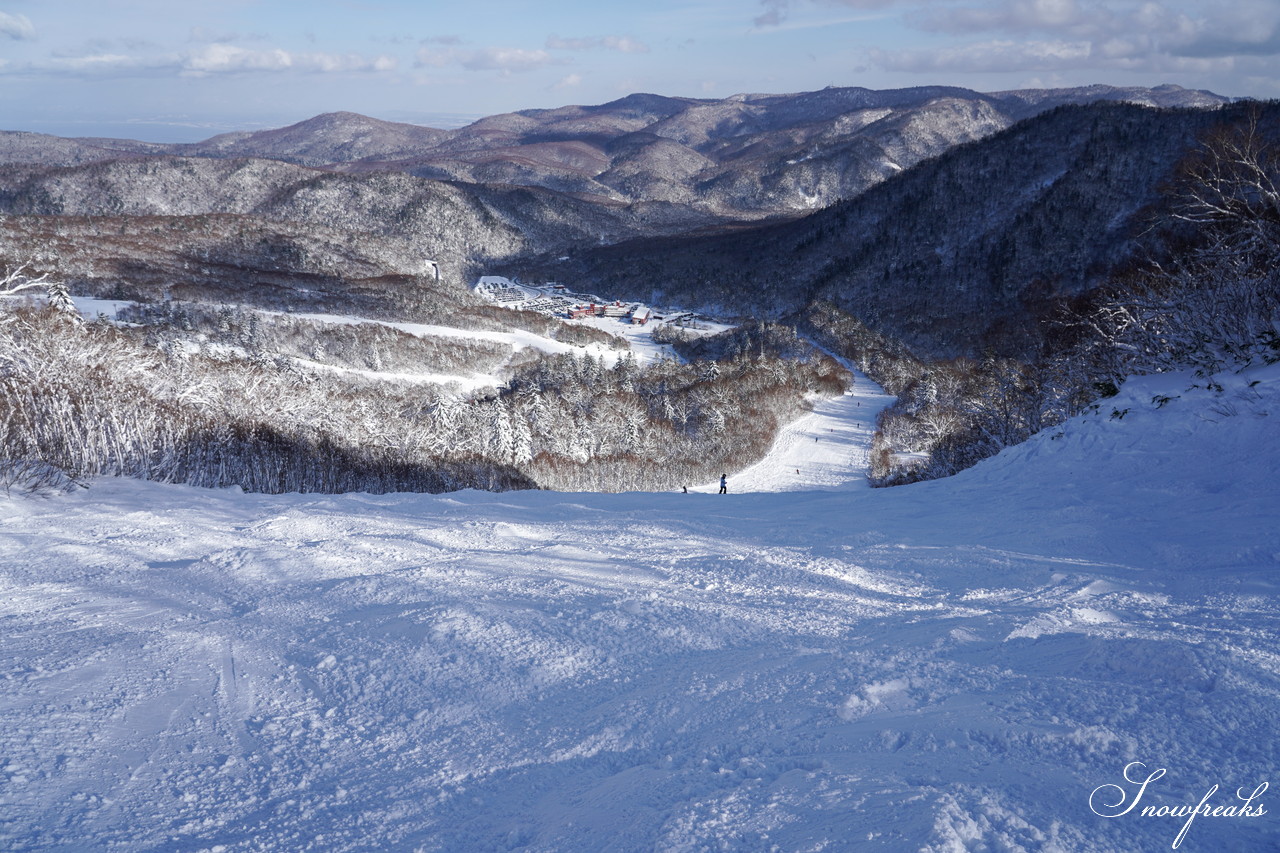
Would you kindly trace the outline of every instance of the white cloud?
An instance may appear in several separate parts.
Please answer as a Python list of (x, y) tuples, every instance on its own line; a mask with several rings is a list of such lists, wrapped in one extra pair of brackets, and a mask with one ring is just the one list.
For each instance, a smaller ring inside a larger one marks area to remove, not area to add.
[(289, 69), (293, 64), (293, 56), (283, 49), (249, 50), (233, 45), (220, 42), (208, 45), (187, 55), (182, 63), (184, 71), (198, 74), (221, 73), (232, 71), (262, 70), (275, 71)]
[(572, 73), (564, 77), (551, 87), (554, 90), (560, 90), (577, 88), (582, 84), (583, 80), (582, 76), (576, 73)]
[(417, 64), (421, 67), (444, 67), (456, 65), (468, 70), (477, 71), (495, 70), (505, 73), (530, 71), (549, 66), (566, 64), (564, 60), (557, 59), (544, 49), (530, 50), (521, 48), (489, 47), (474, 49), (449, 48), (442, 51), (423, 46), (416, 54)]
[(553, 35), (547, 38), (546, 47), (553, 50), (573, 50), (577, 51), (597, 49), (603, 49), (616, 51), (624, 53), (649, 53), (649, 46), (643, 42), (628, 36), (614, 36), (566, 38)]
[(467, 52), (460, 59), (458, 63), (469, 70), (527, 71), (553, 64), (559, 64), (546, 50), (528, 50), (520, 48), (488, 47)]
[(34, 39), (36, 35), (34, 25), (25, 15), (0, 12), (0, 34), (14, 40), (29, 40)]
[(1178, 55), (1192, 57), (1219, 57), (1236, 55), (1269, 56), (1280, 55), (1280, 3), (1249, 0), (1238, 0), (1214, 8), (1211, 14), (1198, 18), (1181, 17), (1177, 20), (1179, 40), (1174, 43), (1170, 51)]
[(1090, 68), (1158, 73), (1198, 73), (1223, 72), (1246, 57), (1280, 57), (1280, 3), (1275, 0), (1138, 0), (1129, 4), (1104, 0), (1001, 0), (988, 4), (969, 2), (953, 5), (926, 5), (929, 0), (915, 0), (905, 17), (906, 23), (923, 30), (954, 35), (988, 35), (986, 39), (936, 50), (882, 48), (872, 53), (876, 63), (887, 70), (923, 72), (1035, 72)]
[(203, 76), (222, 73), (297, 71), (307, 73), (331, 73), (393, 70), (395, 66), (394, 58), (381, 56), (371, 60), (357, 54), (298, 53), (276, 48), (252, 50), (225, 43), (214, 43), (184, 55), (181, 61), (182, 74), (193, 76)]
[(1020, 41), (1000, 40), (965, 45), (954, 48), (926, 50), (873, 50), (870, 55), (875, 63), (886, 70), (920, 73), (969, 73), (1019, 71), (1052, 71), (1079, 67), (1097, 62), (1092, 45), (1086, 41)]
[(118, 54), (94, 54), (75, 57), (60, 57), (50, 60), (46, 70), (90, 74), (117, 73), (121, 71), (134, 71), (147, 67), (147, 64), (135, 57)]
[(606, 36), (601, 39), (601, 46), (606, 49), (613, 50), (624, 53), (648, 53), (650, 49), (646, 43), (632, 38), (628, 36)]
[[(753, 21), (757, 27), (765, 28), (778, 27), (789, 17), (794, 7), (801, 4), (805, 0), (759, 0), (763, 11)], [(836, 6), (863, 10), (882, 9), (894, 5), (911, 4), (911, 0), (809, 0), (810, 2), (827, 6)], [(916, 4), (928, 0), (915, 0)]]
[(1160, 54), (1194, 57), (1280, 54), (1280, 4), (1272, 0), (1149, 0), (1140, 3), (1123, 4), (1093, 0), (1005, 0), (996, 4), (919, 8), (908, 14), (907, 21), (922, 29), (953, 34), (978, 33), (1022, 34), (1035, 33), (1058, 38), (1085, 39), (1099, 46), (1117, 37), (1146, 41), (1152, 56)]
[[(988, 36), (977, 43), (950, 47), (941, 56), (914, 50), (880, 50), (880, 59), (896, 68), (959, 68), (969, 64), (995, 70), (1001, 56), (1009, 58), (1011, 71), (1080, 62), (1086, 58), (1117, 62), (1123, 57), (1128, 68), (1146, 64), (1153, 70), (1200, 66), (1175, 60), (1280, 56), (1280, 3), (1275, 0), (990, 0), (759, 0), (760, 13), (755, 20), (757, 27), (768, 30), (823, 26), (838, 22), (816, 20), (811, 13), (818, 8), (884, 9), (896, 6), (904, 23), (917, 29), (953, 35)], [(1064, 55), (1058, 55), (1062, 45), (1071, 45)]]
[(103, 51), (78, 55), (53, 57), (40, 62), (4, 67), (3, 72), (25, 74), (40, 73), (92, 77), (129, 76), (167, 76), (204, 77), (222, 74), (295, 72), (302, 73), (384, 72), (395, 70), (397, 63), (393, 57), (381, 56), (371, 59), (355, 54), (299, 53), (276, 48), (252, 50), (224, 43), (213, 43), (193, 51), (149, 56)]
[(1093, 7), (1086, 9), (1076, 0), (1009, 0), (1009, 2), (977, 6), (966, 6), (916, 10), (909, 17), (921, 29), (955, 33), (1002, 31), (1006, 32), (1061, 31), (1083, 28), (1094, 31), (1109, 27), (1113, 21), (1113, 14), (1105, 8)]

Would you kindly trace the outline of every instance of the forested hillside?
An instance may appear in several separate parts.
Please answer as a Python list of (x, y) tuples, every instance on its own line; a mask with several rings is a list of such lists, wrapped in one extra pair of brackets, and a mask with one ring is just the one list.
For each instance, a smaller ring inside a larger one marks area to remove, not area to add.
[[(0, 213), (15, 217), (37, 217), (36, 224), (48, 223), (50, 217), (127, 217), (120, 227), (137, 217), (200, 217), (233, 215), (243, 217), (238, 231), (252, 240), (275, 230), (312, 232), (345, 242), (342, 231), (363, 242), (365, 234), (375, 237), (364, 252), (378, 252), (382, 264), (398, 271), (421, 271), (426, 260), (435, 262), (453, 287), (464, 288), (489, 262), (526, 253), (621, 238), (645, 230), (632, 212), (603, 207), (542, 189), (451, 184), (387, 171), (357, 176), (318, 171), (267, 160), (225, 160), (167, 158), (115, 160), (63, 168), (13, 166), (0, 169)], [(168, 231), (174, 241), (152, 240), (160, 251), (184, 250), (182, 224)], [(64, 243), (76, 237), (76, 228), (65, 228), (61, 236)], [(27, 224), (21, 219), (11, 227), (20, 228)], [(77, 271), (59, 268), (63, 276)]]
[(548, 189), (609, 206), (671, 204), (682, 209), (673, 226), (649, 223), (667, 232), (681, 231), (689, 221), (715, 222), (721, 217), (747, 219), (807, 212), (859, 194), (880, 181), (956, 145), (988, 136), (1024, 118), (1064, 104), (1119, 101), (1153, 106), (1211, 108), (1228, 101), (1212, 93), (1165, 86), (1149, 89), (1100, 86), (984, 93), (956, 87), (928, 86), (895, 90), (837, 87), (792, 94), (744, 94), (718, 100), (636, 93), (606, 104), (527, 110), (486, 117), (453, 131), (384, 121), (353, 113), (328, 113), (283, 129), (223, 134), (200, 143), (166, 145), (102, 139), (69, 140), (0, 131), (0, 162), (68, 166), (122, 158), (267, 159), (308, 167), (360, 173), (391, 172), (478, 185), (512, 185)]
[[(1002, 355), (1028, 355), (1040, 347), (1047, 308), (1102, 284), (1153, 246), (1141, 239), (1161, 218), (1162, 187), (1174, 178), (1176, 167), (1211, 127), (1240, 119), (1251, 106), (1219, 111), (1160, 110), (1123, 104), (1064, 107), (1024, 122), (988, 140), (964, 146), (922, 164), (858, 196), (791, 223), (740, 230), (721, 235), (655, 239), (577, 250), (570, 259), (511, 266), (531, 274), (585, 283), (607, 294), (628, 293), (654, 300), (712, 308), (729, 315), (787, 316), (818, 300), (829, 302), (926, 356), (978, 355), (993, 350)], [(1265, 106), (1267, 120), (1280, 113), (1280, 107)]]
[[(346, 158), (347, 171), (267, 160), (112, 149), (117, 157), (74, 165), (14, 163), (0, 169), (0, 256), (7, 295), (0, 325), (8, 386), (3, 451), (10, 482), (73, 483), (100, 472), (274, 491), (551, 487), (600, 490), (677, 488), (759, 460), (781, 425), (803, 412), (811, 395), (839, 393), (850, 377), (831, 355), (863, 370), (900, 399), (881, 419), (871, 472), (877, 486), (946, 476), (1097, 403), (1129, 371), (1194, 362), (1216, 366), (1263, 349), (1276, 302), (1274, 212), (1276, 104), (1170, 110), (1113, 101), (1058, 106), (996, 134), (947, 150), (814, 214), (754, 225), (671, 198), (643, 169), (629, 175), (645, 202), (622, 202), (532, 186), (440, 181), (375, 166), (378, 125), (338, 146), (349, 117), (256, 140), (275, 153), (303, 149)], [(470, 138), (400, 132), (396, 142), (492, 152), (495, 139), (536, 147), (537, 132), (623, 134), (616, 143), (675, 153), (676, 141), (741, 165), (729, 182), (755, 181), (746, 152), (777, 159), (776, 141), (819, 114), (839, 125), (853, 109), (900, 111), (869, 122), (918, 122), (961, 93), (932, 89), (886, 94), (848, 90), (713, 103), (639, 96), (600, 107), (514, 114), (480, 123)], [(561, 281), (588, 302), (606, 297), (703, 310), (740, 326), (718, 334), (655, 322), (647, 346), (673, 345), (662, 359), (632, 359), (621, 333), (485, 303), (466, 286), (495, 270), (532, 282)], [(808, 141), (853, 169), (866, 136), (832, 125)], [(1032, 113), (1055, 100), (1099, 101), (1102, 94), (1039, 93), (977, 99)], [(111, 301), (108, 316), (76, 323), (70, 297)], [(22, 304), (23, 296), (44, 290), (51, 308)], [(223, 155), (245, 150), (247, 138), (217, 143)]]
[[(786, 353), (768, 341), (687, 365), (670, 359), (640, 365), (615, 336), (534, 314), (456, 306), (447, 326), (382, 322), (342, 315), (304, 315), (200, 302), (113, 303), (113, 314), (85, 323), (60, 282), (50, 282), (48, 306), (10, 309), (0, 316), (0, 389), (4, 418), (0, 434), (0, 489), (61, 490), (103, 474), (264, 492), (427, 491), (530, 488), (609, 491), (675, 489), (750, 463), (765, 454), (779, 427), (806, 410), (808, 395), (842, 393), (851, 378), (835, 361), (792, 338)], [(41, 282), (10, 274), (11, 290)]]

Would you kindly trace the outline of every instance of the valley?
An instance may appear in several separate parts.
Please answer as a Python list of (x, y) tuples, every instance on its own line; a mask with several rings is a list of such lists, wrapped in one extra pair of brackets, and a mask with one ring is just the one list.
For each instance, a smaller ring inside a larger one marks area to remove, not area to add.
[[(279, 373), (269, 384), (330, 386), (326, 399), (358, 399), (361, 420), (359, 458), (372, 440), (415, 465), (481, 466), (479, 475), (433, 482), (537, 484), (559, 488), (669, 488), (760, 460), (776, 432), (820, 396), (843, 393), (840, 358), (897, 395), (953, 360), (996, 359), (961, 385), (992, 385), (1026, 373), (1060, 373), (1089, 347), (1089, 302), (1188, 238), (1174, 224), (1169, 185), (1212, 127), (1240, 125), (1252, 111), (1274, 124), (1274, 110), (1171, 87), (1144, 90), (1097, 88), (988, 94), (928, 87), (880, 92), (852, 89), (710, 101), (637, 95), (602, 105), (497, 115), (451, 131), (393, 125), (352, 114), (325, 115), (292, 127), (167, 146), (104, 140), (38, 140), (22, 134), (0, 135), (0, 245), (7, 270), (54, 277), (76, 298), (131, 301), (139, 306), (119, 335), (147, 347), (202, 356), (180, 367), (212, 378), (226, 364)], [(882, 485), (954, 471), (1079, 410), (1093, 392), (1121, 378), (1111, 365), (1086, 361), (1084, 373), (1032, 384), (1064, 389), (1051, 399), (1032, 389), (990, 437), (974, 433), (993, 390), (972, 388), (947, 412), (933, 411), (881, 449), (872, 482)], [(636, 337), (581, 319), (614, 303), (714, 317), (718, 337), (666, 323)], [(280, 431), (297, 447), (336, 440), (320, 414), (279, 419), (264, 401), (247, 432)], [(474, 284), (492, 279), (545, 284), (540, 298), (503, 302)], [(637, 153), (674, 147), (707, 161), (691, 172)], [(85, 470), (153, 470), (124, 449)], [(700, 460), (692, 469), (676, 458), (641, 469), (622, 460), (660, 451)], [(560, 342), (531, 349), (493, 338), (528, 334)], [(604, 367), (552, 360), (591, 349)], [(306, 318), (352, 317), (342, 334)], [(598, 470), (651, 471), (610, 482)], [(962, 442), (939, 465), (935, 447)], [(763, 196), (743, 181), (775, 182)], [(421, 334), (427, 327), (464, 330), (453, 335)], [(795, 177), (822, 162), (826, 173)]]

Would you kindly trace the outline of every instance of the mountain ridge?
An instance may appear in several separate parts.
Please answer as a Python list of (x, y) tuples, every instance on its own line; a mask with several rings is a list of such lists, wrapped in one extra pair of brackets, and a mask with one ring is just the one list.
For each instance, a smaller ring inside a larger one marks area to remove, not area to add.
[(50, 166), (81, 165), (99, 160), (163, 156), (270, 159), (312, 168), (350, 172), (397, 171), (435, 180), (536, 186), (614, 203), (661, 201), (683, 204), (717, 217), (754, 218), (815, 209), (854, 196), (888, 176), (956, 145), (992, 134), (1030, 116), (1062, 104), (1120, 100), (1155, 106), (1213, 108), (1230, 101), (1213, 93), (1168, 85), (1149, 89), (1102, 86), (981, 93), (957, 87), (931, 86), (889, 90), (841, 87), (791, 94), (740, 94), (717, 100), (635, 93), (604, 104), (524, 110), (484, 117), (462, 128), (445, 130), (382, 120), (351, 112), (325, 113), (283, 128), (221, 134), (199, 143), (165, 144), (125, 140), (69, 139), (0, 131), (0, 162)]
[[(789, 95), (747, 94), (712, 100), (637, 93), (606, 104), (530, 110), (487, 117), (454, 132), (336, 112), (275, 130), (221, 135), (201, 143), (168, 146), (117, 140), (72, 140), (0, 132), (0, 214), (12, 217), (244, 216), (242, 230), (296, 235), (300, 226), (371, 237), (361, 276), (414, 274), (430, 260), (446, 282), (460, 287), (500, 267), (578, 283), (592, 293), (774, 316), (801, 309), (809, 299), (827, 299), (928, 351), (951, 352), (961, 329), (977, 338), (1021, 311), (1021, 302), (1077, 293), (1119, 261), (1125, 226), (1175, 160), (1228, 102), (1217, 95), (1169, 86), (1149, 90), (1098, 86), (983, 94), (947, 86), (894, 90), (835, 88)], [(93, 228), (69, 228), (57, 272), (82, 292), (113, 290), (122, 266), (94, 265), (89, 247)], [(151, 268), (150, 280), (183, 268), (183, 256), (210, 252), (206, 240), (187, 240), (179, 229), (168, 232), (172, 245), (143, 240), (129, 269)], [(230, 240), (227, 252), (248, 284), (264, 271), (277, 275), (278, 255), (252, 241)], [(23, 263), (40, 228), (0, 222), (10, 262)], [(1058, 121), (1075, 116), (1037, 141), (1003, 146), (995, 162), (973, 153), (1026, 132), (1027, 123)], [(1082, 228), (1083, 247), (1061, 246), (1062, 223)], [(930, 329), (943, 305), (954, 314), (944, 335)], [(1148, 123), (1166, 128), (1164, 140), (1142, 135)], [(1103, 140), (1109, 129), (1127, 136), (1123, 144)], [(916, 251), (938, 238), (932, 255)]]
[(1025, 354), (1043, 332), (1041, 311), (1055, 301), (1079, 296), (1132, 261), (1148, 216), (1161, 202), (1161, 188), (1206, 132), (1255, 108), (1266, 121), (1276, 121), (1276, 105), (1234, 107), (1223, 113), (1104, 103), (1063, 107), (1035, 116), (982, 141), (955, 147), (856, 196), (792, 221), (748, 226), (718, 234), (651, 237), (610, 246), (584, 247), (563, 258), (528, 259), (505, 267), (507, 274), (574, 282), (610, 298), (618, 294), (740, 316), (780, 318), (802, 310), (816, 300), (831, 302), (924, 353), (939, 357), (976, 356), (995, 344), (1009, 355)]

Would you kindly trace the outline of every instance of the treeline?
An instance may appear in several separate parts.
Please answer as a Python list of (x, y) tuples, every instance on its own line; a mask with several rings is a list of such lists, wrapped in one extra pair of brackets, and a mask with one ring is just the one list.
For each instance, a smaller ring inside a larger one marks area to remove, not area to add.
[(147, 327), (146, 341), (153, 346), (186, 348), (196, 341), (205, 352), (231, 351), (251, 357), (295, 359), (339, 368), (394, 373), (422, 372), (425, 365), (438, 374), (494, 373), (514, 355), (512, 346), (480, 338), (415, 335), (382, 322), (319, 320), (224, 305), (175, 301), (127, 305), (116, 314), (120, 321)]
[[(0, 483), (7, 489), (72, 484), (98, 475), (119, 476), (213, 487), (237, 486), (255, 492), (444, 491), (470, 487), (494, 489), (532, 488), (535, 484), (512, 466), (475, 454), (442, 453), (413, 422), (422, 402), (413, 394), (389, 384), (362, 389), (317, 381), (314, 377), (251, 360), (224, 360), (149, 347), (138, 332), (101, 323), (79, 324), (54, 307), (10, 312), (0, 330)], [(384, 418), (401, 428), (384, 427)]]
[(737, 470), (761, 458), (768, 451), (779, 427), (808, 410), (807, 394), (843, 394), (852, 376), (833, 359), (815, 353), (803, 360), (760, 351), (738, 353), (724, 359), (681, 363), (669, 359), (641, 370), (627, 357), (608, 370), (597, 359), (557, 356), (545, 359), (515, 377), (495, 402), (499, 420), (490, 434), (501, 434), (507, 422), (515, 455), (540, 484), (560, 490), (594, 490), (671, 489), (713, 479), (723, 472)]
[(631, 358), (531, 354), (505, 387), (467, 397), (439, 386), (363, 378), (346, 371), (316, 370), (307, 361), (351, 359), (371, 369), (426, 373), (490, 365), (510, 354), (481, 342), (460, 341), (451, 349), (378, 324), (337, 325), (214, 306), (172, 303), (134, 308), (126, 324), (80, 321), (67, 299), (38, 308), (30, 306), (0, 314), (0, 488), (65, 489), (94, 476), (116, 476), (263, 492), (365, 492), (543, 488), (584, 490), (673, 489), (743, 467), (766, 453), (779, 426), (805, 410), (810, 393), (840, 393), (849, 375), (828, 357), (787, 358), (756, 348), (722, 360), (680, 364), (670, 360), (643, 369)]

